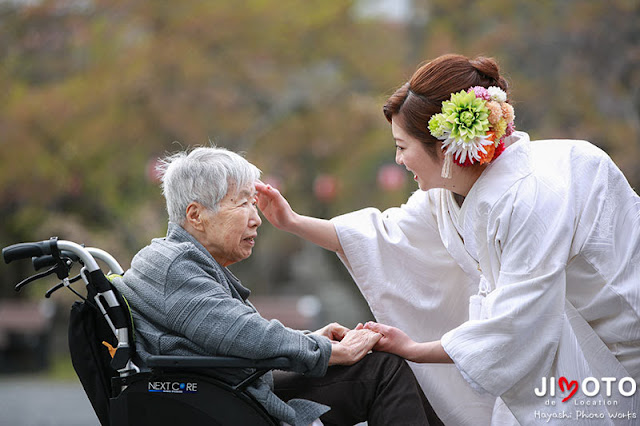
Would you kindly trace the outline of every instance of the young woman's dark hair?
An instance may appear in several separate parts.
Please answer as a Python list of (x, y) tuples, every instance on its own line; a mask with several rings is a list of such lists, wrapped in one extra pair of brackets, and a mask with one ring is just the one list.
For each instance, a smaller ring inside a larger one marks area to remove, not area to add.
[(428, 123), (432, 115), (441, 112), (442, 102), (450, 98), (451, 94), (477, 86), (489, 87), (494, 86), (501, 88), (508, 94), (508, 83), (500, 74), (497, 62), (493, 58), (479, 57), (473, 60), (461, 55), (448, 54), (439, 57), (421, 66), (413, 75), (409, 81), (395, 91), (388, 99), (382, 109), (386, 118), (391, 124), (392, 119), (398, 120), (404, 130), (421, 142), (429, 154), (436, 158), (440, 142), (429, 133)]

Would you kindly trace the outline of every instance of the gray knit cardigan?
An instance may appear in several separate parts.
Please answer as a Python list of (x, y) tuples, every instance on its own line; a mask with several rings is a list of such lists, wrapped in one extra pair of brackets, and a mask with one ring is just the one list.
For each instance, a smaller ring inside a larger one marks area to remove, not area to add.
[[(236, 356), (253, 359), (261, 359), (284, 356), (292, 362), (291, 370), (313, 376), (325, 375), (331, 351), (331, 343), (326, 337), (310, 334), (288, 328), (278, 321), (264, 319), (247, 300), (250, 293), (227, 268), (220, 266), (201, 244), (179, 225), (170, 222), (166, 238), (155, 239), (134, 257), (130, 268), (121, 279), (114, 280), (114, 284), (130, 303), (136, 331), (136, 348), (141, 364), (150, 355), (209, 355)], [(292, 425), (307, 425), (328, 410), (326, 406), (300, 399), (283, 402), (273, 392), (273, 378), (268, 372), (249, 391), (273, 416)], [(219, 374), (233, 381), (246, 375), (246, 370), (221, 369)]]

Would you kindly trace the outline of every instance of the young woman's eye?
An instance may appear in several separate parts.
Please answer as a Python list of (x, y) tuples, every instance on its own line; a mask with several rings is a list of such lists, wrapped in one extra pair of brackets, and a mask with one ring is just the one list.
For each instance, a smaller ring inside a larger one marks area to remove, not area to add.
[(400, 146), (396, 145), (396, 150), (400, 151), (404, 150), (404, 148)]

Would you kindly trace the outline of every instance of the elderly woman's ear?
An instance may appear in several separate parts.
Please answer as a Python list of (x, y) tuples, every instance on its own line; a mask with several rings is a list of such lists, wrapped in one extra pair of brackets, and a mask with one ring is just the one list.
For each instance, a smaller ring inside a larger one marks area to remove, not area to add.
[(187, 206), (186, 210), (184, 228), (189, 231), (188, 227), (200, 232), (204, 231), (205, 224), (203, 220), (203, 216), (202, 214), (205, 208), (200, 203), (192, 202)]

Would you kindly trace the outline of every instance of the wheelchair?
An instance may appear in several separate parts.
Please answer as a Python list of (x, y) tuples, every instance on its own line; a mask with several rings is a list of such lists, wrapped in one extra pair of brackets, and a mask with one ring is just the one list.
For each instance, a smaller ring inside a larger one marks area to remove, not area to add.
[[(112, 255), (103, 250), (52, 237), (48, 240), (15, 244), (4, 248), (2, 252), (5, 263), (23, 259), (31, 259), (35, 270), (48, 269), (18, 283), (15, 288), (17, 292), (29, 283), (53, 274), (62, 281), (44, 294), (47, 298), (63, 287), (74, 292), (80, 299), (72, 305), (69, 323), (69, 349), (75, 371), (102, 426), (154, 426), (170, 424), (274, 426), (282, 423), (270, 415), (245, 389), (265, 373), (273, 369), (287, 369), (290, 365), (289, 359), (283, 357), (265, 360), (254, 360), (230, 357), (180, 356), (153, 356), (148, 359), (146, 369), (141, 369), (135, 363), (135, 332), (128, 305), (108, 278), (111, 274), (122, 275), (124, 271)], [(215, 370), (224, 368), (248, 369), (248, 376), (238, 383), (228, 383), (216, 377)], [(81, 280), (85, 283), (85, 295), (71, 287), (72, 283)], [(75, 264), (81, 267), (79, 274), (70, 279), (70, 272)], [(103, 273), (97, 261), (109, 267), (108, 274)]]

